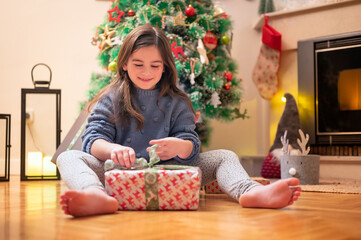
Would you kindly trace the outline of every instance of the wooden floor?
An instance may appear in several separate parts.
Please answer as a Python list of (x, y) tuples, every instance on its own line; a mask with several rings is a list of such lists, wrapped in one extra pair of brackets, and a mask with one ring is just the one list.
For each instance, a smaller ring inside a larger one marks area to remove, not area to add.
[(21, 182), (17, 176), (11, 176), (11, 182), (0, 182), (0, 239), (8, 239), (12, 240), (21, 239), (70, 239), (74, 240), (87, 239), (183, 239), (220, 239), (224, 240), (233, 239), (361, 239), (361, 195), (315, 193), (303, 192), (298, 202), (290, 207), (278, 210), (266, 209), (248, 209), (242, 208), (235, 202), (223, 194), (218, 195), (202, 194), (199, 211), (124, 211), (114, 214), (88, 217), (75, 219), (63, 214), (58, 204), (59, 196), (66, 188), (60, 181), (49, 181)]

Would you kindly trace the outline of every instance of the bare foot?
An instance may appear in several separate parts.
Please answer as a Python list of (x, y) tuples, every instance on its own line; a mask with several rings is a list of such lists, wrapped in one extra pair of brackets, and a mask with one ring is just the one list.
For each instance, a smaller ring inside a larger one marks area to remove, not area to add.
[(75, 217), (86, 216), (98, 214), (102, 214), (113, 213), (118, 210), (118, 201), (114, 198), (109, 196), (101, 190), (97, 188), (90, 188), (83, 191), (70, 190), (61, 195), (60, 198), (61, 198), (60, 203), (65, 214), (71, 215)]
[(279, 180), (269, 185), (263, 186), (256, 186), (240, 197), (239, 202), (242, 207), (255, 208), (282, 208), (288, 206), (292, 204), (297, 200), (300, 195), (301, 191), (301, 187), (295, 187), (299, 184), (299, 180), (296, 178), (291, 178), (287, 179)]

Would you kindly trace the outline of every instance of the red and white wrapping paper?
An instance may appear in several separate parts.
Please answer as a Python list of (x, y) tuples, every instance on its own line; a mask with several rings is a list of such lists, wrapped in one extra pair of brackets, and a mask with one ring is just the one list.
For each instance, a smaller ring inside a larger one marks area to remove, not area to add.
[(109, 195), (114, 197), (119, 201), (119, 210), (194, 210), (198, 209), (199, 203), (200, 177), (200, 169), (196, 167), (189, 167), (191, 168), (172, 170), (159, 169), (127, 170), (112, 170), (105, 173), (105, 189)]

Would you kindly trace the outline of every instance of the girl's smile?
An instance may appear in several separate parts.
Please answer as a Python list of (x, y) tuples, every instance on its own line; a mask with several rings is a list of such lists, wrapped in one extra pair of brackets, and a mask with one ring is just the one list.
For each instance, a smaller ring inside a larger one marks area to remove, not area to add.
[(123, 67), (123, 71), (128, 71), (128, 74), (131, 80), (136, 87), (145, 90), (149, 90), (154, 89), (156, 85), (160, 80), (162, 76), (164, 69), (164, 64), (162, 58), (158, 49), (156, 46), (149, 46), (147, 47), (143, 47), (133, 52), (129, 58), (127, 62)]

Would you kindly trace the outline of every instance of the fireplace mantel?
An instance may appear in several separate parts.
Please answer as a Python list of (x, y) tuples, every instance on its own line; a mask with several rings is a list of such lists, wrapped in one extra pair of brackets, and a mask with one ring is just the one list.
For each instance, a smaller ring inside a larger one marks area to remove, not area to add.
[[(297, 49), (297, 41), (312, 38), (343, 33), (347, 33), (361, 30), (361, 0), (345, 0), (339, 2), (316, 5), (295, 10), (274, 12), (269, 14), (269, 24), (282, 34), (282, 51), (294, 50)], [(263, 16), (261, 16), (256, 24), (255, 23), (254, 29), (260, 31), (264, 21)]]

